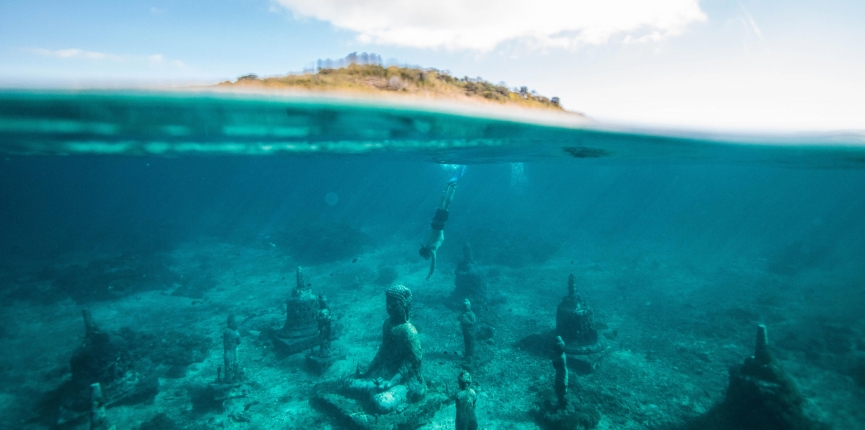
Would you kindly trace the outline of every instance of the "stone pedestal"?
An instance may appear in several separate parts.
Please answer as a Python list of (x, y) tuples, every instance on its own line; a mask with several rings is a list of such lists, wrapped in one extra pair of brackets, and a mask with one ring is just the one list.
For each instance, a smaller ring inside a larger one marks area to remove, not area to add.
[(426, 395), (417, 402), (404, 403), (400, 409), (387, 414), (383, 414), (376, 411), (366, 402), (345, 395), (339, 382), (333, 382), (318, 385), (314, 397), (314, 403), (318, 406), (339, 417), (352, 428), (367, 430), (406, 430), (415, 429), (429, 422), (447, 400), (446, 395), (428, 389)]
[(304, 283), (302, 269), (298, 267), (296, 273), (296, 285), (286, 303), (286, 320), (284, 326), (280, 329), (273, 331), (272, 336), (276, 349), (285, 354), (290, 355), (314, 348), (319, 343), (318, 332), (318, 323), (316, 318), (318, 311), (318, 301), (316, 296)]
[(603, 352), (607, 346), (603, 338), (599, 336), (598, 332), (594, 327), (593, 312), (576, 290), (574, 276), (570, 274), (568, 282), (569, 293), (562, 300), (557, 309), (555, 334), (562, 338), (565, 344), (565, 351), (572, 366), (581, 373), (591, 373), (593, 366), (593, 355)]

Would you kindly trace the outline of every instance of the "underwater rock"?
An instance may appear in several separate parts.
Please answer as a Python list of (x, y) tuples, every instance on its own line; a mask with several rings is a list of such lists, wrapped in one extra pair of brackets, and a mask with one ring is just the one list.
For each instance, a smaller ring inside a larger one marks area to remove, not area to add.
[(71, 265), (63, 267), (49, 267), (39, 273), (39, 277), (51, 282), (52, 290), (39, 292), (32, 289), (23, 289), (14, 296), (21, 298), (36, 300), (42, 302), (50, 302), (68, 297), (79, 303), (84, 303), (103, 300), (111, 300), (137, 293), (163, 289), (179, 281), (190, 282), (171, 269), (166, 256), (162, 254), (152, 255), (124, 255), (91, 261), (85, 265)]
[(479, 305), (488, 303), (487, 283), (480, 271), (478, 265), (473, 259), (473, 253), (470, 243), (465, 243), (463, 247), (463, 258), (458, 264), (455, 271), (455, 288), (451, 296), (456, 300), (460, 301), (468, 299)]
[(303, 276), (302, 270), (299, 266), (296, 270), (296, 285), (286, 303), (286, 321), (281, 329), (273, 331), (272, 336), (275, 347), (281, 352), (287, 355), (291, 355), (314, 348), (318, 343), (318, 322), (316, 318), (318, 313), (318, 299), (306, 285)]
[(424, 423), (441, 407), (445, 397), (437, 392), (428, 392), (426, 383), (421, 374), (422, 351), (418, 333), (410, 321), (412, 302), (412, 292), (402, 284), (387, 288), (386, 297), (387, 310), (389, 317), (382, 325), (382, 342), (370, 365), (363, 371), (359, 366), (354, 376), (344, 380), (331, 381), (320, 384), (316, 387), (315, 399), (318, 404), (333, 411), (357, 428), (373, 429), (414, 428)]
[(285, 249), (296, 260), (304, 264), (319, 264), (354, 258), (363, 253), (373, 241), (371, 237), (356, 227), (344, 222), (340, 223), (315, 219), (293, 223), (299, 227), (292, 230), (276, 234), (273, 240), (280, 249)]
[(158, 413), (149, 420), (141, 424), (138, 428), (138, 430), (174, 430), (178, 429), (178, 425), (170, 418), (164, 413)]
[(571, 273), (568, 279), (568, 295), (563, 298), (557, 309), (556, 318), (556, 335), (561, 337), (565, 343), (565, 351), (574, 363), (571, 364), (590, 373), (593, 367), (591, 358), (578, 356), (586, 356), (600, 353), (607, 347), (604, 338), (598, 336), (598, 331), (594, 328), (593, 311), (576, 290), (575, 279)]
[(385, 287), (392, 285), (398, 278), (398, 273), (396, 269), (390, 266), (384, 266), (378, 266), (378, 275), (374, 282), (377, 285)]
[(306, 356), (307, 363), (311, 365), (317, 372), (322, 373), (337, 360), (345, 358), (345, 355), (331, 347), (333, 323), (327, 300), (325, 296), (319, 296), (319, 310), (317, 315), (319, 348), (318, 351), (314, 351)]
[(745, 359), (742, 365), (731, 368), (729, 384), (724, 401), (704, 416), (691, 423), (688, 428), (695, 429), (728, 430), (809, 430), (828, 429), (826, 425), (813, 420), (806, 416), (803, 410), (805, 400), (796, 387), (794, 383), (774, 361), (769, 351), (765, 325), (760, 325), (757, 330), (754, 355)]
[(476, 405), (478, 397), (476, 392), (471, 388), (472, 382), (472, 378), (468, 371), (463, 370), (458, 377), (458, 383), (460, 390), (455, 397), (456, 409), (455, 430), (478, 430), (478, 424), (476, 414)]

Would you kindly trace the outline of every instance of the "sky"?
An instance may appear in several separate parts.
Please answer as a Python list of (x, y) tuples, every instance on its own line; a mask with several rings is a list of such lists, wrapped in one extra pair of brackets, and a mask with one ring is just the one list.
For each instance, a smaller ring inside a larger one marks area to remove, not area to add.
[(388, 62), (447, 70), (456, 76), (478, 77), (511, 87), (526, 86), (547, 97), (558, 96), (566, 109), (582, 112), (602, 122), (645, 127), (735, 131), (865, 131), (865, 3), (860, 0), (786, 1), (744, 0), (435, 0), (246, 0), (126, 1), (0, 0), (0, 87), (146, 87), (217, 83), (250, 73), (266, 76), (300, 72), (313, 66), (317, 59), (341, 58), (352, 52), (375, 52)]

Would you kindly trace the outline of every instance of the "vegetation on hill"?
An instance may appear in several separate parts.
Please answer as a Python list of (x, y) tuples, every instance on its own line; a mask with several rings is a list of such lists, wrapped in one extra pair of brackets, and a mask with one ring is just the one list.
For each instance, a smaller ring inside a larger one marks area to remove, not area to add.
[(235, 87), (289, 89), (298, 89), (316, 91), (345, 91), (375, 93), (385, 92), (401, 94), (408, 94), (437, 99), (476, 100), (529, 107), (562, 110), (557, 97), (548, 98), (529, 91), (526, 87), (512, 90), (502, 85), (496, 85), (478, 78), (457, 78), (444, 71), (439, 70), (392, 66), (386, 67), (376, 64), (350, 64), (339, 68), (323, 68), (315, 72), (274, 77), (260, 78), (255, 75), (243, 75), (234, 82), (226, 81), (218, 85), (222, 87)]

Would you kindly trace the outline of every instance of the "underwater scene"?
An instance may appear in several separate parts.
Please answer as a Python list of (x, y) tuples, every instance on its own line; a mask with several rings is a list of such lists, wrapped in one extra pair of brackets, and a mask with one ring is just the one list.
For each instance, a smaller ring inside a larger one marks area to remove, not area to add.
[(448, 105), (375, 103), (358, 99), (212, 92), (34, 91), (0, 91), (0, 427), (8, 429), (682, 429), (860, 429), (865, 427), (865, 148), (862, 135), (708, 135), (604, 127), (578, 115), (512, 115), (491, 109), (467, 110)]

